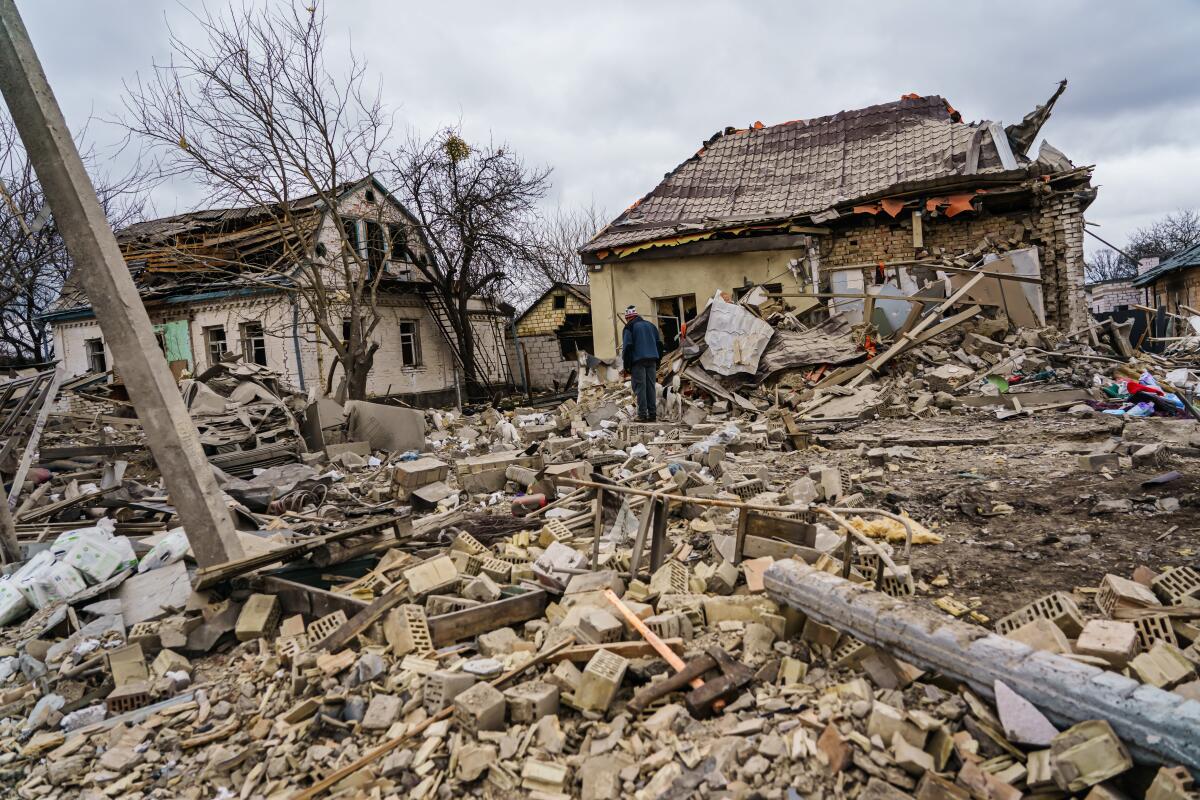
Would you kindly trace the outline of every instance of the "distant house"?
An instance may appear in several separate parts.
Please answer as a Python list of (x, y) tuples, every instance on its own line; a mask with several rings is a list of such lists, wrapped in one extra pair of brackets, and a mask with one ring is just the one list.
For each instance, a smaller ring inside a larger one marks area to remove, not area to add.
[(1165, 309), (1168, 313), (1191, 316), (1200, 312), (1200, 268), (1200, 242), (1165, 259), (1148, 269), (1139, 269), (1139, 275), (1133, 280), (1133, 286), (1145, 292), (1145, 300), (1139, 301), (1150, 307)]
[(594, 349), (589, 287), (585, 284), (555, 283), (515, 321), (516, 351), (513, 355), (520, 360), (512, 371), (519, 382), (521, 374), (527, 376), (530, 388), (549, 389), (563, 386), (578, 366), (577, 356), (579, 352), (592, 353)]
[[(202, 372), (231, 351), (279, 373), (285, 381), (299, 388), (322, 387), (338, 375), (334, 353), (305, 308), (284, 289), (289, 280), (289, 254), (302, 247), (308, 256), (331, 263), (328, 285), (335, 291), (338, 279), (330, 254), (340, 252), (342, 238), (317, 197), (304, 197), (290, 203), (291, 213), (311, 227), (305, 241), (292, 241), (295, 228), (281, 229), (267, 209), (256, 207), (203, 210), (135, 224), (119, 232), (117, 238), (155, 330), (162, 353), (177, 374)], [(339, 212), (347, 226), (347, 235), (371, 270), (381, 270), (377, 306), (383, 319), (371, 337), (380, 344), (368, 381), (368, 395), (398, 397), (418, 405), (453, 403), (461, 376), (455, 337), (437, 295), (415, 265), (431, 256), (417, 220), (372, 177), (347, 185), (339, 196)], [(114, 361), (87, 298), (69, 278), (57, 305), (45, 318), (52, 326), (56, 357), (65, 365), (68, 376), (111, 370)], [(475, 297), (471, 302), (479, 367), (487, 384), (511, 384), (505, 341), (512, 310)]]
[(658, 323), (669, 346), (676, 342), (679, 330), (718, 290), (733, 296), (755, 283), (782, 294), (800, 311), (817, 302), (801, 295), (822, 292), (863, 293), (867, 286), (894, 279), (901, 294), (913, 290), (911, 279), (886, 265), (969, 251), (986, 237), (1001, 249), (1037, 248), (1046, 321), (1067, 329), (1085, 325), (1088, 313), (1084, 292), (1083, 213), (1095, 197), (1090, 167), (1077, 167), (1046, 142), (1035, 158), (1027, 155), (1062, 88), (1053, 97), (1013, 126), (992, 122), (966, 123), (943, 97), (907, 95), (900, 100), (818, 118), (719, 131), (579, 251), (589, 271), (596, 356), (612, 358), (620, 341), (623, 309), (631, 303)]

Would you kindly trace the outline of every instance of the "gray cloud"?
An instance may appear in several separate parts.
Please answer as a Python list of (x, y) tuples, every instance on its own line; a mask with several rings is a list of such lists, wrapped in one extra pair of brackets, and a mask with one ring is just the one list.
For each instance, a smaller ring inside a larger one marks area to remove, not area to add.
[[(1188, 0), (1135, 4), (1120, 2), (886, 4), (859, 2), (814, 5), (790, 2), (426, 3), (328, 2), (333, 65), (350, 44), (367, 59), (401, 125), (427, 131), (462, 118), (468, 137), (504, 140), (532, 162), (554, 166), (555, 201), (601, 204), (615, 214), (644, 193), (718, 128), (761, 120), (769, 124), (892, 100), (907, 92), (943, 95), (969, 119), (1015, 120), (1047, 97), (1062, 76), (1072, 82), (1043, 133), (1077, 163), (1095, 163), (1101, 191), (1088, 216), (1118, 242), (1131, 230), (1177, 207), (1200, 206), (1200, 146), (1191, 134), (1200, 118), (1200, 89), (1194, 45), (1200, 38), (1200, 7)], [(167, 24), (186, 34), (194, 27), (184, 6), (161, 2), (57, 0), (19, 3), (56, 92), (75, 127), (91, 114), (109, 118), (119, 112), (123, 82), (168, 57)], [(188, 207), (199, 198), (193, 187), (175, 184), (160, 189), (155, 203), (163, 214)], [(118, 132), (93, 124), (93, 139), (113, 142)]]

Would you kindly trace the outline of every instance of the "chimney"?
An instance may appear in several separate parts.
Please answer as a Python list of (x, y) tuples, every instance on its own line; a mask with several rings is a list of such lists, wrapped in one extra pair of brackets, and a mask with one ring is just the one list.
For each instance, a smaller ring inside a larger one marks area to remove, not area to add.
[(1138, 276), (1142, 275), (1158, 266), (1160, 262), (1160, 257), (1149, 257), (1140, 259), (1138, 263)]

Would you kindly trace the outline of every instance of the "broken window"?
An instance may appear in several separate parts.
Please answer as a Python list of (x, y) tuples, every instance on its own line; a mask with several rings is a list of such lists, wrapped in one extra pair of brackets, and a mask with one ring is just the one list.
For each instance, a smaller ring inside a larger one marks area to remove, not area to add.
[[(735, 301), (740, 300), (748, 294), (755, 288), (755, 283), (743, 286), (734, 288), (734, 297)], [(780, 294), (784, 291), (782, 283), (762, 284), (763, 290), (769, 294)]]
[(241, 340), (243, 357), (249, 362), (264, 366), (267, 366), (267, 357), (264, 331), (261, 323), (253, 322), (249, 322), (241, 324)]
[(415, 321), (399, 321), (401, 357), (402, 367), (415, 367), (421, 364), (421, 355), (419, 329), (419, 323)]
[(343, 218), (342, 223), (344, 238), (347, 247), (351, 252), (356, 254), (360, 253), (360, 242), (358, 230), (358, 220), (351, 218)]
[(203, 336), (210, 366), (220, 363), (222, 357), (229, 349), (224, 326), (208, 326), (203, 328)]
[(569, 314), (565, 314), (564, 323), (557, 331), (562, 357), (566, 360), (575, 360), (581, 351), (590, 353), (594, 352), (590, 314)]
[(376, 197), (375, 192), (371, 189), (367, 189), (365, 192), (365, 196), (366, 202), (372, 204), (376, 203)]
[(369, 275), (374, 276), (383, 266), (386, 256), (386, 244), (383, 225), (375, 221), (365, 220), (367, 260)]
[(653, 298), (653, 301), (659, 329), (662, 334), (665, 350), (670, 351), (676, 348), (679, 343), (679, 336), (682, 325), (696, 316), (696, 300), (694, 294), (667, 297)]
[(553, 297), (553, 310), (562, 310), (566, 308), (566, 296), (563, 294), (558, 294)]
[(89, 372), (106, 372), (108, 368), (103, 342), (100, 338), (86, 339), (84, 343)]
[(390, 224), (388, 227), (390, 243), (390, 259), (396, 261), (407, 260), (407, 246), (406, 229), (403, 224)]

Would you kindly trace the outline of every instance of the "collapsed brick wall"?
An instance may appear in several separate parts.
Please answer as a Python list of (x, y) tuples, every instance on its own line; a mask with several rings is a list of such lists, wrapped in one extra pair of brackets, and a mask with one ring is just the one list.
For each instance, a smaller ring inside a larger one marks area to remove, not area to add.
[[(528, 368), (529, 387), (537, 389), (553, 389), (556, 382), (561, 387), (577, 367), (577, 363), (572, 359), (567, 359), (563, 357), (559, 340), (556, 336), (548, 334), (532, 336), (520, 336), (519, 341), (524, 361)], [(519, 376), (519, 370), (514, 370), (515, 374)]]
[[(1083, 212), (1079, 199), (1071, 193), (1042, 199), (1039, 205), (1003, 212), (981, 211), (960, 214), (953, 218), (927, 216), (922, 221), (923, 249), (934, 255), (956, 255), (974, 249), (985, 236), (1004, 250), (1037, 245), (1041, 263), (1043, 294), (1047, 323), (1068, 331), (1085, 326), (1089, 317), (1084, 289)], [(831, 245), (822, 240), (820, 261), (823, 267), (911, 259), (919, 251), (914, 247), (912, 219), (906, 211), (894, 219), (882, 212), (875, 216), (861, 215), (849, 224), (835, 227)]]
[[(590, 306), (582, 302), (573, 294), (564, 289), (548, 294), (524, 314), (518, 322), (516, 327), (518, 336), (529, 336), (553, 333), (565, 323), (567, 314), (590, 314)], [(554, 299), (560, 296), (564, 302), (564, 309), (554, 309)]]

